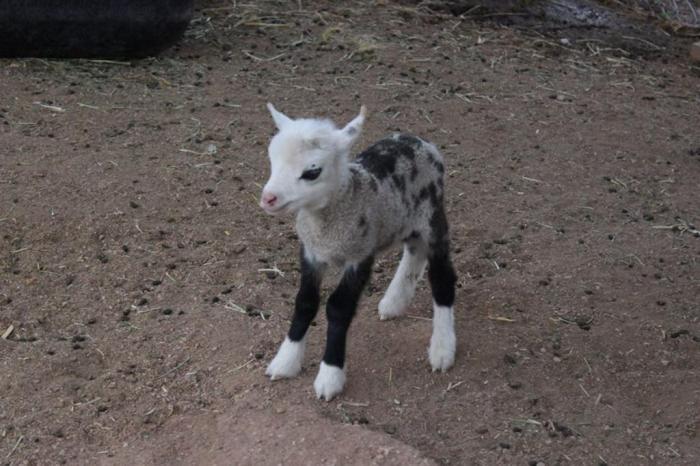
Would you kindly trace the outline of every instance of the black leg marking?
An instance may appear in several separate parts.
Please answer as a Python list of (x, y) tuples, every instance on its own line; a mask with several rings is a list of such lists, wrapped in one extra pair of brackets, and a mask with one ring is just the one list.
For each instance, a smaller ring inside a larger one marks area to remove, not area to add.
[(430, 282), (434, 301), (438, 305), (450, 307), (454, 305), (455, 291), (455, 285), (457, 278), (452, 264), (450, 259), (449, 248), (448, 227), (443, 205), (439, 205), (436, 209), (431, 220), (431, 224), (433, 236), (433, 240), (430, 245), (428, 277)]
[(296, 342), (302, 340), (307, 330), (317, 313), (320, 301), (320, 287), (322, 275), (322, 267), (318, 264), (313, 264), (305, 257), (303, 245), (300, 252), (301, 273), (301, 278), (300, 287), (297, 294), (295, 302), (295, 310), (290, 328), (288, 334), (290, 340)]
[(342, 368), (344, 367), (346, 340), (348, 330), (355, 313), (362, 291), (370, 278), (373, 261), (373, 257), (369, 257), (355, 268), (347, 268), (338, 286), (328, 299), (326, 311), (327, 313), (328, 325), (326, 347), (323, 360), (326, 364)]

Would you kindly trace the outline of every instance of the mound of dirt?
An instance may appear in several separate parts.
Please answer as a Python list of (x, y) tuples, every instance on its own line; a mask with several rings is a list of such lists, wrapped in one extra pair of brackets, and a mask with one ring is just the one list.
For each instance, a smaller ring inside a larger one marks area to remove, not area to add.
[(427, 466), (436, 464), (431, 460), (426, 459), (415, 449), (383, 433), (373, 432), (358, 426), (336, 423), (315, 413), (310, 409), (296, 406), (278, 413), (267, 409), (253, 410), (239, 408), (214, 417), (209, 415), (173, 417), (158, 435), (132, 444), (125, 444), (122, 450), (113, 457), (104, 459), (101, 465), (231, 465), (337, 465), (412, 465)]

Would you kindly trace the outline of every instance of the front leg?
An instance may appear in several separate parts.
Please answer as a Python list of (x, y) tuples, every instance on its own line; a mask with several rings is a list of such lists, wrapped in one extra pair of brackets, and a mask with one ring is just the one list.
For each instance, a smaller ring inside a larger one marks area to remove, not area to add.
[(314, 386), (318, 398), (329, 401), (343, 390), (346, 378), (344, 368), (345, 353), (347, 332), (353, 318), (362, 292), (369, 279), (374, 258), (370, 256), (358, 265), (348, 267), (335, 291), (329, 297), (326, 309), (328, 324), (326, 348)]
[(275, 356), (266, 369), (266, 373), (273, 380), (281, 378), (288, 378), (296, 376), (301, 370), (305, 349), (305, 335), (318, 310), (320, 299), (320, 287), (324, 268), (322, 264), (314, 262), (306, 257), (302, 245), (300, 257), (301, 271), (301, 280), (295, 303), (295, 310), (288, 334)]

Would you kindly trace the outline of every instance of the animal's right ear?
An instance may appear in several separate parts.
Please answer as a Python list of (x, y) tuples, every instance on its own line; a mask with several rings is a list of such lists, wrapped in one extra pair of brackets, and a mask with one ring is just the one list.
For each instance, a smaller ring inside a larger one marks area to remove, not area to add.
[(293, 121), (288, 117), (282, 113), (276, 110), (274, 106), (268, 102), (267, 107), (278, 129), (281, 130), (290, 123)]

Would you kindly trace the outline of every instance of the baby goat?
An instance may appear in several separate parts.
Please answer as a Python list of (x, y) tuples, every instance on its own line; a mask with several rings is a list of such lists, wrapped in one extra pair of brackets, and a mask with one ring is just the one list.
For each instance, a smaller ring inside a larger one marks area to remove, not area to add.
[(288, 334), (265, 373), (273, 379), (296, 376), (301, 370), (305, 347), (305, 335), (319, 308), (321, 279), (327, 266), (341, 267), (344, 272), (339, 284), (328, 300), (326, 309), (328, 322), (326, 348), (314, 386), (317, 396), (329, 401), (342, 391), (346, 378), (344, 369), (346, 337), (363, 289), (369, 280), (375, 254), (400, 241), (404, 243), (403, 255), (397, 271), (378, 307), (381, 320), (401, 315), (408, 307), (426, 264), (433, 295), (433, 330), (428, 355), (433, 370), (446, 371), (454, 362), (456, 343), (453, 313), (456, 277), (449, 255), (448, 226), (443, 204), (443, 181), (444, 167), (441, 154), (433, 144), (409, 135), (398, 135), (379, 141), (352, 160), (350, 150), (362, 128), (366, 112), (364, 105), (359, 115), (340, 130), (330, 120), (288, 118), (268, 103), (268, 108), (279, 131), (271, 140), (268, 151), (271, 164), (271, 175), (263, 190), (260, 206), (269, 214), (296, 213), (296, 227), (301, 243), (301, 284), (296, 298), (294, 315)]

